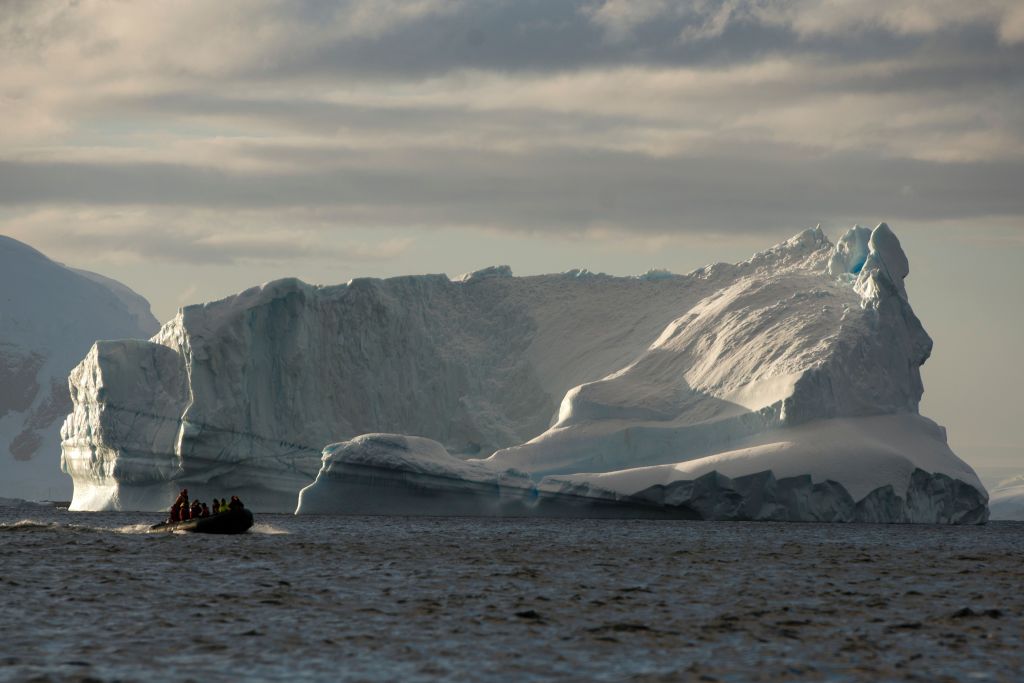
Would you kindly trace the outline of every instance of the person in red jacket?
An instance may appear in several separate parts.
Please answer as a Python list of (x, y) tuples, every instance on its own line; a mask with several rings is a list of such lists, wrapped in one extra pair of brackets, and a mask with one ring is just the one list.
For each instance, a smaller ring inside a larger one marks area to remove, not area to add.
[(210, 517), (210, 510), (205, 502), (201, 504), (201, 508), (200, 517)]
[(169, 521), (174, 522), (182, 520), (181, 511), (182, 504), (187, 511), (189, 505), (189, 501), (187, 488), (183, 488), (175, 500), (171, 507)]

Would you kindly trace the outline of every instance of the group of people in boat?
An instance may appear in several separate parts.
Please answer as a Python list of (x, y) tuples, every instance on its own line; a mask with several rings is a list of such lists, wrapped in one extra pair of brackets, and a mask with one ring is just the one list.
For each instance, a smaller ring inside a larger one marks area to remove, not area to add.
[(215, 497), (212, 502), (212, 508), (205, 503), (195, 499), (190, 505), (187, 487), (181, 491), (170, 509), (169, 522), (175, 522), (186, 521), (210, 516), (216, 514), (244, 509), (244, 505), (237, 496), (231, 496), (230, 502), (222, 498), (218, 501)]

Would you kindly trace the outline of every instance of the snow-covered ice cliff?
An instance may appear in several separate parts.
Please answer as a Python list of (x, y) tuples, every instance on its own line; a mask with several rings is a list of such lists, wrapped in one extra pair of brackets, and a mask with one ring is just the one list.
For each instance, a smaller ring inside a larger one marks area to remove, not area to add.
[(72, 482), (61, 472), (59, 426), (71, 407), (67, 376), (97, 338), (149, 337), (159, 328), (147, 301), (120, 283), (93, 273), (72, 269), (55, 262), (29, 246), (8, 237), (0, 236), (0, 496), (34, 499), (69, 500)]
[(516, 279), (506, 267), (489, 268), (453, 281), (442, 275), (356, 280), (338, 287), (315, 287), (293, 280), (277, 281), (218, 302), (185, 308), (150, 342), (99, 343), (72, 374), (74, 409), (64, 425), (64, 464), (75, 480), (74, 508), (163, 507), (182, 484), (204, 496), (239, 489), (259, 507), (286, 509), (304, 484), (298, 512), (388, 512), (442, 514), (634, 514), (684, 517), (984, 522), (987, 496), (972, 470), (948, 450), (942, 429), (916, 413), (922, 390), (919, 371), (932, 343), (909, 306), (903, 281), (910, 269), (897, 239), (884, 223), (873, 231), (854, 227), (834, 247), (816, 228), (736, 265), (718, 264), (682, 276), (656, 272), (628, 279), (578, 271)]

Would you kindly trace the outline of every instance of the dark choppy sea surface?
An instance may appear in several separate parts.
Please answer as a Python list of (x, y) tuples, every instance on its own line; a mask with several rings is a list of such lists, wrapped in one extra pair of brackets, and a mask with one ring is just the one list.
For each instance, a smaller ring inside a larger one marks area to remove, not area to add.
[(0, 680), (281, 680), (597, 680), (601, 681), (980, 680), (1012, 681), (1024, 679), (1024, 524), (994, 523), (984, 527), (957, 527), (614, 521), (259, 516), (255, 532), (233, 537), (143, 533), (155, 517), (136, 513), (73, 513), (47, 508), (0, 508)]

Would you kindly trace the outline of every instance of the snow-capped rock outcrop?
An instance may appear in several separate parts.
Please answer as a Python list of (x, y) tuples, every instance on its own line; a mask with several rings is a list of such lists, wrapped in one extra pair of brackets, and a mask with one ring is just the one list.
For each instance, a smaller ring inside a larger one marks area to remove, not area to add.
[(67, 500), (71, 494), (71, 481), (60, 471), (60, 423), (72, 407), (66, 376), (97, 338), (151, 336), (159, 327), (145, 300), (120, 283), (93, 273), (67, 268), (19, 241), (0, 235), (0, 496), (34, 499)]
[(634, 514), (684, 517), (983, 522), (987, 495), (973, 471), (948, 450), (942, 429), (916, 414), (922, 390), (919, 370), (932, 345), (906, 300), (907, 261), (894, 234), (884, 224), (872, 231), (854, 228), (834, 248), (817, 228), (737, 265), (717, 264), (684, 276), (659, 272), (629, 279), (572, 270), (566, 274), (515, 278), (507, 267), (489, 268), (453, 281), (442, 275), (356, 280), (338, 287), (313, 287), (292, 279), (271, 283), (219, 302), (186, 308), (148, 344), (99, 344), (72, 374), (76, 407), (64, 426), (64, 461), (76, 481), (75, 507), (163, 507), (182, 484), (201, 496), (239, 490), (259, 505), (281, 508), (306, 483), (298, 511), (513, 514)]

